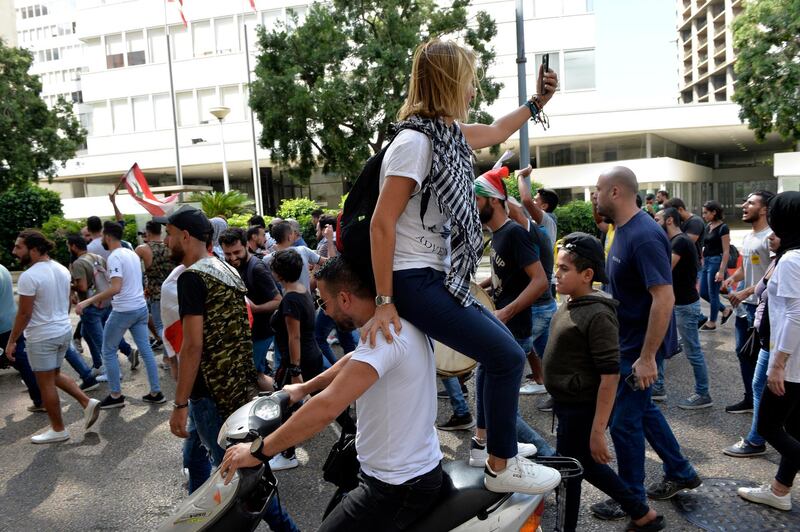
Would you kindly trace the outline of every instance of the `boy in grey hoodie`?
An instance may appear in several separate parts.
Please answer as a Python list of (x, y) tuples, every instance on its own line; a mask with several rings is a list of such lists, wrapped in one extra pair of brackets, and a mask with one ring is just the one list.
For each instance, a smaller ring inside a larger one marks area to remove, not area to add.
[[(615, 398), (619, 379), (619, 346), (616, 301), (602, 292), (593, 290), (592, 281), (606, 283), (603, 247), (599, 240), (590, 234), (575, 232), (564, 237), (558, 253), (555, 276), (557, 292), (567, 298), (552, 318), (549, 340), (543, 362), (546, 387), (554, 400), (554, 414), (558, 417), (557, 454), (576, 458), (583, 465), (585, 479), (618, 502), (631, 519), (625, 530), (656, 531), (664, 528), (664, 518), (638, 500), (608, 464), (611, 459), (605, 434)], [(580, 502), (581, 482), (579, 478), (568, 481), (564, 531), (576, 531)]]

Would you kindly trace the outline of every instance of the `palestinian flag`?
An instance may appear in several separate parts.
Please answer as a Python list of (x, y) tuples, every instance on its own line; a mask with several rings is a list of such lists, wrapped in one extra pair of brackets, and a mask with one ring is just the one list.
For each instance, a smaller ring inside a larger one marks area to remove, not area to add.
[(162, 200), (157, 199), (150, 190), (144, 175), (136, 162), (129, 171), (123, 175), (122, 180), (129, 194), (143, 207), (154, 216), (165, 216), (165, 208), (172, 206), (178, 200), (178, 194), (174, 194)]

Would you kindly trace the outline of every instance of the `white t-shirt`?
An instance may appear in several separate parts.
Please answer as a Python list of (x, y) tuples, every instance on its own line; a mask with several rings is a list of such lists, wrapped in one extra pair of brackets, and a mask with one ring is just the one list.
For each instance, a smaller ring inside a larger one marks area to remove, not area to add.
[(112, 298), (112, 306), (115, 311), (126, 312), (138, 310), (146, 305), (143, 288), (141, 260), (136, 253), (126, 248), (121, 247), (111, 252), (107, 260), (107, 270), (110, 278), (121, 277), (122, 281), (121, 291)]
[(554, 214), (552, 213), (545, 212), (542, 218), (542, 223), (540, 224), (542, 228), (550, 239), (552, 244), (556, 243), (557, 231), (557, 223)]
[(451, 223), (439, 210), (434, 191), (429, 199), (424, 218), (424, 226), (420, 217), (422, 201), (422, 196), (419, 192), (423, 181), (429, 174), (432, 162), (432, 147), (430, 139), (423, 133), (412, 130), (403, 130), (397, 136), (387, 150), (382, 163), (380, 175), (380, 188), (384, 185), (386, 176), (395, 176), (411, 178), (416, 182), (414, 191), (405, 209), (397, 221), (393, 271), (427, 267), (446, 272), (450, 271), (450, 245)]
[[(744, 276), (744, 288), (753, 286), (761, 280), (765, 274), (771, 261), (768, 238), (772, 231), (768, 226), (760, 232), (750, 232), (744, 237), (742, 247), (740, 251)], [(753, 305), (758, 305), (758, 297), (754, 294), (743, 301)]]
[[(310, 277), (309, 264), (314, 265), (319, 264), (322, 257), (306, 246), (294, 246), (287, 249), (293, 249), (299, 253), (303, 262), (303, 267), (298, 280), (304, 284), (308, 292), (310, 293)], [(271, 272), (270, 266), (275, 252), (274, 252), (264, 257), (263, 261)]]
[(87, 246), (87, 252), (95, 254), (101, 256), (104, 260), (108, 261), (110, 255), (110, 251), (105, 249), (102, 245), (102, 237), (97, 237), (92, 240)]
[(429, 338), (407, 321), (401, 318), (402, 328), (399, 334), (392, 330), (393, 342), (388, 344), (382, 334), (376, 336), (376, 348), (360, 343), (352, 354), (352, 359), (368, 364), (378, 373), (379, 378), (357, 401), (357, 424), (356, 447), (360, 464), (366, 474), (389, 484), (398, 485), (432, 470), (443, 459), (435, 425), (437, 411), (435, 358)]
[(780, 351), (791, 355), (786, 363), (785, 380), (794, 383), (800, 383), (800, 290), (800, 250), (792, 250), (785, 253), (778, 263), (768, 283), (768, 301), (770, 325), (770, 358), (769, 363), (772, 367), (775, 356)]
[(54, 260), (49, 260), (36, 263), (22, 273), (18, 280), (18, 294), (22, 296), (34, 296), (31, 318), (25, 330), (26, 339), (30, 342), (39, 342), (61, 337), (71, 331), (71, 325), (69, 317), (69, 304), (71, 276), (66, 268)]

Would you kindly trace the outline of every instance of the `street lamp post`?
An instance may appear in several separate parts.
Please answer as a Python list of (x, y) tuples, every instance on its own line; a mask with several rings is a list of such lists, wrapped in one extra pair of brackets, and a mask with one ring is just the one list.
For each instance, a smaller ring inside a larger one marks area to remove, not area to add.
[(223, 120), (230, 112), (230, 107), (222, 106), (210, 108), (209, 112), (218, 119), (220, 126), (220, 141), (222, 149), (222, 160), (223, 176), (224, 192), (226, 193), (230, 191), (229, 175), (227, 167), (225, 147), (224, 136)]

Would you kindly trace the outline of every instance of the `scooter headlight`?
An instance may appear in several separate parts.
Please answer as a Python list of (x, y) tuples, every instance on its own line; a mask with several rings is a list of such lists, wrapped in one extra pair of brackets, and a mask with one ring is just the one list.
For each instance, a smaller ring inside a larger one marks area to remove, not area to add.
[(253, 405), (252, 415), (266, 421), (268, 421), (281, 418), (281, 410), (280, 405), (273, 401), (268, 397), (264, 397)]

